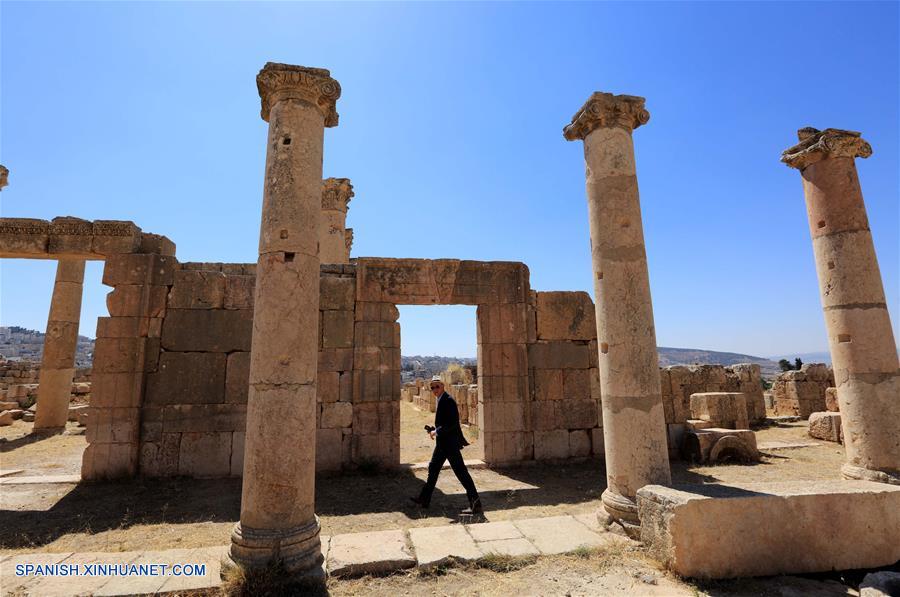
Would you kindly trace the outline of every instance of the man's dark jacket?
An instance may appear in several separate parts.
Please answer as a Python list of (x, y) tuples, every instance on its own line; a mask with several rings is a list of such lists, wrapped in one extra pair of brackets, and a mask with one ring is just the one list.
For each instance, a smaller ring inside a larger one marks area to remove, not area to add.
[(458, 450), (468, 445), (461, 428), (459, 417), (458, 407), (453, 397), (445, 391), (437, 400), (435, 416), (436, 442), (444, 449)]

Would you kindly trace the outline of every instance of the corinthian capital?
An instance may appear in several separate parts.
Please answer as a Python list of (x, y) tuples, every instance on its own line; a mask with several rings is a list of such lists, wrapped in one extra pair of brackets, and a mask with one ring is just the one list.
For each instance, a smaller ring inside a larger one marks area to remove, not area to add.
[(343, 212), (347, 211), (349, 202), (354, 195), (353, 187), (349, 178), (330, 178), (323, 180), (322, 210), (338, 210)]
[(268, 62), (257, 75), (257, 85), (261, 100), (261, 117), (268, 122), (270, 108), (280, 101), (288, 99), (304, 100), (317, 107), (323, 115), (326, 127), (337, 126), (339, 117), (336, 108), (336, 102), (341, 94), (340, 84), (330, 76), (328, 69), (322, 69)]
[(9, 170), (4, 166), (0, 164), (0, 189), (8, 185), (8, 178)]
[(798, 131), (799, 143), (783, 152), (780, 159), (789, 166), (801, 170), (814, 163), (830, 157), (868, 158), (872, 153), (872, 149), (868, 142), (862, 139), (860, 132), (829, 128), (822, 131), (811, 127), (806, 127)]
[(572, 118), (572, 122), (563, 129), (564, 137), (570, 141), (583, 139), (591, 132), (597, 128), (604, 127), (619, 127), (632, 130), (648, 122), (651, 114), (644, 108), (645, 98), (627, 95), (617, 95), (601, 92), (595, 92)]

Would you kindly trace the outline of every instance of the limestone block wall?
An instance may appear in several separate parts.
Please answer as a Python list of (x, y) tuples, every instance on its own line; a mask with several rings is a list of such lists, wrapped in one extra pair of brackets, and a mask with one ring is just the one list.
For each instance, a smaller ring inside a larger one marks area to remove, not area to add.
[(800, 370), (788, 371), (779, 375), (773, 383), (772, 390), (774, 397), (774, 409), (776, 415), (794, 415), (806, 419), (813, 413), (827, 410), (826, 405), (826, 392), (829, 387), (835, 386), (834, 373), (830, 368), (823, 364), (804, 364)]
[(561, 459), (572, 457), (603, 456), (603, 436), (596, 337), (595, 310), (590, 296), (583, 292), (537, 292), (532, 294), (529, 322), (533, 327), (534, 341), (528, 347), (529, 376), (533, 390), (528, 411), (528, 423), (533, 435), (533, 455), (536, 460)]

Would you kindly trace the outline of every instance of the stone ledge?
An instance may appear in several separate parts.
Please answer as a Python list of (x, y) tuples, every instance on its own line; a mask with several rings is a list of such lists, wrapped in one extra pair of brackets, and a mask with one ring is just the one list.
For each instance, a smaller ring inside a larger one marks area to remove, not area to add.
[(751, 484), (739, 486), (711, 485), (666, 487), (652, 484), (641, 488), (637, 494), (641, 525), (641, 538), (651, 555), (681, 576), (700, 578), (727, 578), (820, 572), (886, 566), (900, 559), (900, 487), (871, 482), (830, 480)]

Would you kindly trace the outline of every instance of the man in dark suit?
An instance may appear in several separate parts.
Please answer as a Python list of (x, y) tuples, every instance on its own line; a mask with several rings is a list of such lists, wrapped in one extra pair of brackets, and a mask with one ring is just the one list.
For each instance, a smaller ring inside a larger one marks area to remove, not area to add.
[(420, 506), (427, 508), (430, 504), (431, 497), (444, 462), (448, 460), (457, 478), (465, 489), (470, 506), (470, 513), (479, 515), (483, 512), (481, 502), (473, 481), (462, 458), (461, 449), (468, 444), (464, 436), (460, 425), (458, 407), (452, 396), (445, 392), (443, 382), (436, 376), (431, 380), (430, 388), (437, 400), (435, 411), (435, 429), (428, 432), (435, 443), (432, 459), (429, 464), (427, 481), (419, 496), (410, 499)]

